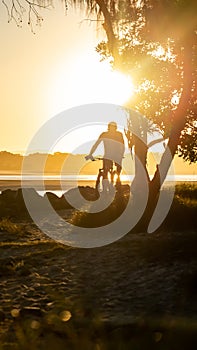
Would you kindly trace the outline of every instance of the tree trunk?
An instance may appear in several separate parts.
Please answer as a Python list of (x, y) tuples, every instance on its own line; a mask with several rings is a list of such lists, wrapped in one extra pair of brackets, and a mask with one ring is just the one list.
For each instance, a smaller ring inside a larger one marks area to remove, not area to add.
[(147, 135), (142, 139), (136, 136), (134, 138), (135, 156), (134, 154), (135, 168), (135, 175), (134, 179), (132, 183), (132, 190), (133, 194), (140, 195), (141, 192), (142, 194), (144, 190), (144, 186), (146, 186), (149, 182), (150, 181), (149, 176), (147, 169), (147, 143), (146, 141)]
[(173, 118), (173, 122), (169, 139), (167, 146), (162, 156), (160, 163), (157, 167), (156, 171), (152, 180), (149, 187), (149, 195), (146, 209), (141, 222), (143, 225), (145, 230), (147, 230), (150, 223), (156, 207), (158, 200), (161, 187), (165, 179), (178, 147), (181, 135), (181, 133), (185, 126), (186, 122), (187, 110), (189, 106), (189, 103), (193, 81), (192, 76), (192, 44), (189, 38), (184, 47), (183, 77), (183, 86), (182, 93), (179, 104), (177, 108), (174, 112)]
[(189, 103), (193, 81), (192, 76), (192, 43), (189, 37), (184, 46), (184, 51), (183, 74), (183, 86), (182, 93), (179, 104), (177, 108), (174, 112), (173, 119), (173, 123), (167, 146), (151, 182), (152, 191), (157, 193), (160, 189), (167, 175), (169, 168), (177, 150), (178, 145), (180, 140), (181, 133), (185, 126), (186, 122), (187, 110), (189, 106)]
[(119, 67), (120, 61), (120, 57), (119, 55), (117, 42), (115, 34), (113, 28), (111, 17), (111, 15), (106, 5), (104, 0), (96, 0), (97, 3), (103, 15), (105, 21), (104, 22), (103, 27), (106, 33), (108, 41), (109, 52), (110, 52), (114, 60), (114, 67)]

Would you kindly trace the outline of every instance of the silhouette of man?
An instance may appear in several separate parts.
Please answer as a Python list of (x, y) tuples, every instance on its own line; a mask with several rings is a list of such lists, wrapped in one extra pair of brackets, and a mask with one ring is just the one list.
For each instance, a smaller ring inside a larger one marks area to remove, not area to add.
[(85, 158), (87, 161), (88, 159), (93, 160), (93, 156), (92, 155), (95, 151), (100, 143), (103, 142), (104, 147), (103, 166), (103, 179), (107, 179), (108, 177), (108, 172), (113, 170), (113, 162), (115, 163), (117, 175), (118, 175), (118, 180), (116, 181), (120, 181), (120, 175), (122, 168), (122, 161), (124, 154), (125, 147), (124, 146), (124, 142), (123, 135), (121, 132), (117, 131), (117, 126), (116, 122), (110, 122), (108, 125), (108, 130), (105, 132), (101, 133), (99, 137), (91, 149), (89, 155), (88, 154)]

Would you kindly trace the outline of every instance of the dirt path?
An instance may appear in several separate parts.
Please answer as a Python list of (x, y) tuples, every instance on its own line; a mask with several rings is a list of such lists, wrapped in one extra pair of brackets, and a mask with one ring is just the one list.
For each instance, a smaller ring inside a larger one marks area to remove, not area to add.
[(28, 231), (22, 235), (18, 236), (4, 232), (0, 232), (0, 252), (1, 256), (0, 275), (0, 306), (1, 335), (4, 340), (5, 334), (10, 334), (10, 329), (21, 312), (21, 316), (26, 313), (35, 318), (41, 315), (60, 314), (66, 310), (79, 319), (92, 319), (97, 317), (101, 320), (117, 324), (130, 324), (143, 319), (160, 320), (185, 320), (190, 323), (197, 322), (197, 257), (196, 250), (197, 236), (195, 232), (173, 233), (166, 233), (154, 235), (140, 234), (129, 234), (121, 240), (105, 247), (90, 249), (74, 249), (56, 243), (41, 233), (33, 226), (29, 226)]
[(87, 299), (91, 306), (97, 309), (104, 317), (115, 318), (133, 317), (140, 313), (153, 315), (155, 313), (184, 314), (195, 314), (196, 310), (193, 300), (192, 306), (186, 295), (195, 292), (195, 280), (197, 273), (196, 234), (192, 232), (154, 235), (139, 234), (127, 235), (124, 239), (105, 247), (90, 249), (79, 249), (69, 248), (56, 243), (44, 236), (39, 231), (33, 230), (28, 236), (13, 240), (10, 234), (1, 233), (1, 241), (9, 237), (10, 241), (2, 242), (0, 247), (1, 253), (1, 304), (9, 313), (9, 307), (18, 307), (39, 305), (44, 308), (47, 300), (51, 302), (50, 290), (59, 294), (63, 293), (65, 297)]

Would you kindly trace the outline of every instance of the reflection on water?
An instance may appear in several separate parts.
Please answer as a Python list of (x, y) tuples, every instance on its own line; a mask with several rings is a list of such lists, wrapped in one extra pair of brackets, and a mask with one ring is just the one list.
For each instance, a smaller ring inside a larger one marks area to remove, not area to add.
[[(96, 175), (51, 175), (34, 175), (30, 174), (32, 175), (0, 175), (0, 181), (25, 181), (29, 181), (33, 180), (38, 181), (92, 181), (96, 180)], [(124, 174), (123, 177), (125, 176)]]
[[(96, 180), (96, 175), (61, 175), (63, 176), (57, 175), (44, 175), (46, 176), (38, 175), (22, 175), (24, 176), (18, 175), (0, 175), (0, 181), (33, 181), (64, 181), (72, 182), (74, 181), (81, 182), (86, 181), (91, 182)], [(197, 175), (193, 174), (190, 175), (168, 175), (166, 179), (166, 181), (173, 181), (180, 182), (178, 181), (185, 182), (183, 181), (188, 182), (188, 181), (193, 182), (197, 181)], [(121, 181), (124, 182), (129, 182), (133, 180), (134, 176), (135, 175), (121, 175)], [(152, 177), (152, 175), (149, 176)]]
[[(77, 186), (89, 186), (94, 187), (96, 179), (96, 175), (61, 175), (63, 176), (55, 175), (48, 175), (44, 176), (38, 175), (0, 175), (0, 192), (5, 189), (9, 188), (14, 189), (21, 187), (21, 180), (22, 182), (22, 186), (27, 187), (34, 187), (42, 197), (47, 190), (55, 194), (59, 197), (70, 189)], [(197, 183), (197, 175), (168, 175), (165, 181), (164, 186), (169, 186), (177, 182), (193, 182)], [(121, 175), (121, 180), (123, 184), (130, 184), (135, 176), (133, 175)]]

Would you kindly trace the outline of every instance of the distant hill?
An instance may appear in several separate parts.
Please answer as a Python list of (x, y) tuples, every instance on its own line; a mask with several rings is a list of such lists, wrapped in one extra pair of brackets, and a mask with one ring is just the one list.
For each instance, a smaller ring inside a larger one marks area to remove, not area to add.
[[(96, 174), (101, 166), (102, 168), (102, 162), (100, 161), (91, 162), (84, 159), (85, 155), (81, 154), (73, 154), (57, 152), (53, 154), (37, 153), (31, 154), (27, 156), (23, 156), (19, 154), (14, 154), (3, 150), (0, 154), (0, 174), (20, 174), (22, 167), (24, 158), (25, 160), (25, 172), (32, 174), (38, 174), (43, 172), (44, 167), (44, 174), (85, 174), (89, 175)], [(193, 175), (197, 174), (197, 165), (193, 164), (189, 165), (189, 164), (183, 161), (183, 159), (176, 156), (173, 162), (174, 170), (175, 174), (180, 175)], [(148, 163), (149, 173), (152, 174), (154, 173), (156, 166), (160, 159), (161, 154), (157, 153), (149, 153), (148, 156)], [(126, 154), (123, 163), (123, 172), (130, 174), (134, 174), (134, 161), (130, 154)]]

